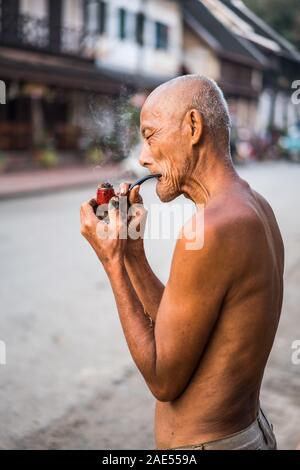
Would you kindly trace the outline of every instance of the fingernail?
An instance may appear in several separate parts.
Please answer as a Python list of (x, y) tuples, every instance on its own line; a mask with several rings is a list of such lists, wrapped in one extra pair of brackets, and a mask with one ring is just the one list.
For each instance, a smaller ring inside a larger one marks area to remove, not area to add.
[(119, 200), (117, 199), (111, 199), (109, 203), (113, 208), (118, 209), (119, 207)]

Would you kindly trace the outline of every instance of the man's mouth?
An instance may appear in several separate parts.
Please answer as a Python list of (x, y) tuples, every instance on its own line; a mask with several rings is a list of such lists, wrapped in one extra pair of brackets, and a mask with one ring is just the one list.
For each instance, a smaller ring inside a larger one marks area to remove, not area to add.
[(162, 181), (160, 180), (164, 177), (163, 176), (161, 173), (153, 173), (153, 176), (154, 174), (156, 178), (158, 181)]
[(148, 175), (138, 179), (138, 180), (131, 184), (129, 188), (129, 191), (133, 189), (135, 186), (140, 185), (146, 181), (153, 178), (157, 178), (163, 176), (159, 173), (153, 173), (149, 175)]

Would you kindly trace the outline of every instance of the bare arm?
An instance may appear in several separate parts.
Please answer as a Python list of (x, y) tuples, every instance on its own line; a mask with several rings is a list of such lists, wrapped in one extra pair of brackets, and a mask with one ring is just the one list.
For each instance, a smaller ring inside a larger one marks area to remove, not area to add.
[(120, 232), (122, 228), (118, 210), (112, 206), (109, 212), (110, 221), (108, 225), (98, 220), (92, 208), (94, 201), (81, 205), (81, 233), (90, 243), (105, 268), (113, 290), (121, 323), (130, 352), (153, 395), (160, 401), (173, 401), (183, 393), (202, 355), (219, 313), (221, 305), (229, 284), (226, 254), (222, 238), (216, 236), (216, 232), (206, 221), (205, 232), (205, 243), (202, 249), (192, 251), (186, 249), (186, 244), (191, 242), (183, 238), (178, 240), (173, 257), (170, 276), (157, 311), (155, 325), (151, 326), (142, 306), (130, 281), (124, 262), (124, 248), (127, 240), (110, 235)]
[[(163, 293), (165, 287), (152, 270), (148, 262), (144, 248), (143, 231), (141, 228), (141, 238), (134, 240), (129, 238), (127, 242), (124, 259), (127, 272), (132, 285), (144, 309), (144, 312), (155, 322), (158, 309)], [(135, 226), (139, 226), (140, 222), (145, 229), (147, 212), (143, 206), (143, 201), (139, 191), (140, 187), (136, 186), (133, 190), (129, 192), (129, 183), (121, 183), (120, 188), (121, 193), (127, 196), (130, 205), (138, 204), (141, 206), (139, 211), (132, 218), (135, 222)]]
[(108, 274), (115, 297), (121, 322), (128, 346), (135, 362), (153, 395), (160, 401), (171, 401), (179, 397), (186, 387), (200, 359), (218, 316), (227, 285), (222, 254), (217, 246), (213, 236), (207, 232), (208, 241), (203, 249), (199, 251), (187, 251), (185, 247), (186, 239), (178, 240), (173, 258), (170, 276), (157, 311), (155, 326), (151, 328), (144, 314), (142, 306), (130, 282), (125, 266), (119, 266), (110, 270)]
[(155, 322), (157, 313), (165, 287), (152, 270), (148, 262), (144, 249), (143, 248), (138, 250), (132, 250), (125, 255), (125, 265), (128, 275), (138, 297), (143, 306), (144, 310), (151, 318), (153, 322)]

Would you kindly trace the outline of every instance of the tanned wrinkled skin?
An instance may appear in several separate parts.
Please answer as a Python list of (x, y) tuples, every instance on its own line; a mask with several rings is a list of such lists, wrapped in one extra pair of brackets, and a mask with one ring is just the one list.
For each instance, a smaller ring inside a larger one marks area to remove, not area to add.
[[(199, 83), (180, 82), (161, 87), (148, 98), (141, 112), (141, 130), (144, 140), (140, 163), (152, 173), (162, 173), (155, 189), (162, 202), (170, 201), (182, 194), (196, 203), (205, 205), (204, 247), (198, 250), (187, 250), (185, 237), (177, 240), (169, 278), (165, 287), (156, 277), (147, 261), (142, 240), (100, 242), (95, 236), (92, 203), (82, 204), (82, 233), (91, 244), (107, 272), (115, 296), (122, 327), (132, 356), (156, 400), (155, 427), (156, 445), (160, 449), (196, 444), (221, 438), (241, 430), (251, 424), (257, 416), (261, 383), (265, 367), (275, 336), (281, 312), (283, 289), (284, 250), (281, 235), (273, 212), (266, 200), (239, 177), (232, 165), (226, 137), (216, 129), (213, 136), (208, 130), (200, 113), (189, 105)], [(129, 184), (125, 183), (120, 186), (120, 193), (127, 194), (131, 203), (141, 202), (138, 186), (128, 194)], [(201, 222), (197, 211), (192, 220), (196, 224)], [(112, 223), (116, 223), (115, 212), (111, 212)], [(147, 320), (150, 315), (152, 324)]]

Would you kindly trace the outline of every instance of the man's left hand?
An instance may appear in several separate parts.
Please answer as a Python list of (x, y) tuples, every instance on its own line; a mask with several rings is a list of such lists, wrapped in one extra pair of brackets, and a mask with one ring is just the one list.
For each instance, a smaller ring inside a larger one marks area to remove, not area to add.
[(119, 264), (124, 262), (124, 253), (127, 240), (127, 233), (126, 214), (125, 217), (125, 224), (122, 219), (119, 208), (119, 197), (113, 197), (110, 201), (108, 208), (109, 223), (104, 222), (96, 217), (95, 212), (97, 205), (95, 198), (81, 205), (80, 213), (81, 223), (81, 233), (91, 245), (105, 268), (107, 268), (111, 265), (116, 263)]

